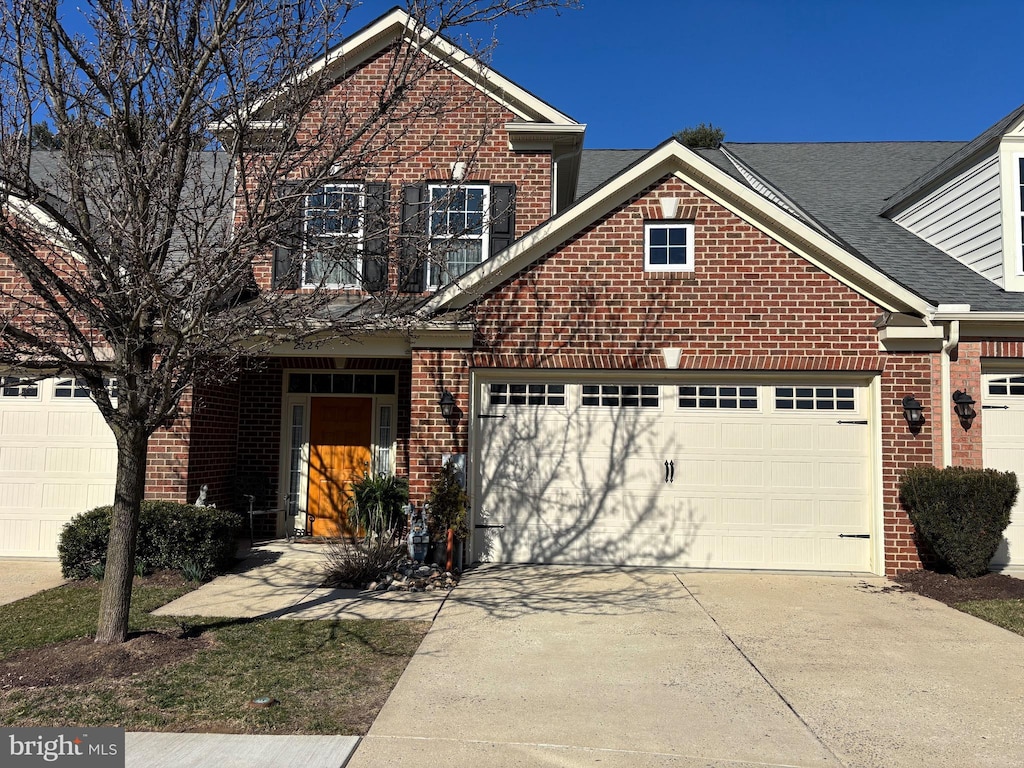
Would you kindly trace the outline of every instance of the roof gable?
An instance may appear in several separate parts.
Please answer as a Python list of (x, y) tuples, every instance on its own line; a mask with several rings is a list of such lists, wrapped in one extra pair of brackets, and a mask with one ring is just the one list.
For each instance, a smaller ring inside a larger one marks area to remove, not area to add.
[[(522, 121), (574, 126), (582, 125), (489, 67), (400, 8), (395, 7), (338, 44), (304, 70), (296, 79), (299, 84), (315, 77), (332, 80), (341, 78), (396, 42), (403, 41), (421, 50), (424, 54), (444, 63), (452, 72), (477, 88), (513, 113)], [(268, 116), (283, 89), (272, 93), (255, 106), (252, 112), (258, 120)]]
[(735, 213), (804, 258), (887, 309), (925, 314), (930, 308), (928, 302), (856, 256), (817, 229), (762, 196), (726, 170), (732, 164), (722, 158), (721, 165), (684, 146), (675, 139), (671, 139), (632, 163), (567, 209), (525, 235), (502, 252), (465, 275), (462, 280), (438, 292), (425, 307), (428, 312), (465, 307), (505, 280), (515, 275), (592, 223), (624, 203), (631, 197), (667, 175), (675, 175), (724, 207)]

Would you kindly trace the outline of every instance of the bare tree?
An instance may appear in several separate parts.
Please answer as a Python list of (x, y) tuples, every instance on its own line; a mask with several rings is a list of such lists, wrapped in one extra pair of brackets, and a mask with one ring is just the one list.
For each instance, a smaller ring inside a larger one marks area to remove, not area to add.
[[(77, 12), (57, 0), (10, 0), (4, 8), (0, 36), (0, 198), (0, 313), (0, 366), (34, 378), (61, 373), (83, 379), (116, 440), (118, 458), (113, 516), (96, 640), (107, 644), (125, 641), (149, 437), (178, 416), (179, 401), (201, 371), (228, 379), (244, 358), (281, 339), (323, 331), (354, 333), (365, 323), (394, 316), (405, 303), (389, 286), (386, 254), (364, 251), (361, 281), (373, 312), (330, 313), (321, 311), (334, 295), (325, 288), (353, 263), (354, 239), (324, 239), (320, 275), (308, 269), (301, 282), (314, 288), (281, 296), (261, 289), (253, 264), (271, 265), (270, 252), (296, 233), (293, 223), (312, 194), (329, 179), (389, 180), (391, 171), (425, 149), (419, 136), (465, 106), (465, 97), (438, 76), (450, 62), (421, 52), (445, 34), (485, 61), (488, 47), (475, 45), (467, 31), (485, 29), (502, 17), (573, 4), (570, 0), (408, 0), (408, 42), (381, 54), (387, 73), (371, 93), (364, 85), (338, 91), (326, 67), (308, 67), (343, 42), (351, 4), (271, 0), (165, 0), (147, 3), (95, 0)], [(360, 224), (362, 242), (396, 243), (383, 237), (401, 202), (385, 198), (383, 206), (365, 208)], [(463, 141), (466, 163), (493, 125), (484, 118)], [(43, 151), (31, 141), (44, 119), (55, 128), (56, 139)], [(323, 205), (346, 206), (344, 193)], [(277, 282), (289, 282), (283, 266)], [(108, 386), (116, 378), (118, 397)]]

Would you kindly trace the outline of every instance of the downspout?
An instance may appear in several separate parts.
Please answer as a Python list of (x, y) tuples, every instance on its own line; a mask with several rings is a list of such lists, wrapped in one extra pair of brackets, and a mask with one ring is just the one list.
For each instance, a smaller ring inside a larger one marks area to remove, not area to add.
[(943, 343), (941, 357), (940, 387), (942, 403), (941, 410), (943, 426), (943, 438), (942, 442), (943, 458), (943, 467), (952, 466), (952, 452), (951, 399), (950, 369), (951, 361), (951, 354), (958, 346), (960, 334), (960, 320), (951, 320), (948, 326), (948, 339)]

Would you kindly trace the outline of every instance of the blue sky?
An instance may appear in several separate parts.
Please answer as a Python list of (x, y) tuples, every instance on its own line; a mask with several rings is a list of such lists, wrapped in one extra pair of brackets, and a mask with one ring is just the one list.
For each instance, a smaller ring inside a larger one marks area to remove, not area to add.
[[(1024, 26), (1024, 2), (984, 0), (890, 0), (886, 2), (836, 0), (583, 0), (583, 9), (501, 21), (494, 32), (500, 43), (491, 62), (498, 71), (587, 126), (588, 148), (649, 148), (686, 126), (709, 121), (725, 129), (729, 141), (968, 140), (1024, 102), (1024, 73), (1020, 43)], [(374, 17), (395, 3), (371, 0), (360, 11)]]

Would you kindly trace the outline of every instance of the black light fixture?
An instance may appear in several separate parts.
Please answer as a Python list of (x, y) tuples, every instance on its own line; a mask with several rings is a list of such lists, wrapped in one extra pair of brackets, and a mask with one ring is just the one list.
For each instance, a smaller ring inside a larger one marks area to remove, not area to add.
[(919, 401), (912, 395), (907, 395), (902, 400), (902, 406), (904, 410), (904, 416), (908, 424), (912, 429), (920, 427), (924, 423), (923, 411), (923, 407)]
[(975, 418), (977, 414), (974, 406), (976, 401), (966, 392), (958, 390), (953, 393), (952, 399), (954, 403), (954, 411), (961, 421), (968, 424)]
[(455, 411), (455, 400), (452, 394), (446, 389), (444, 389), (439, 402), (440, 411), (443, 417), (446, 421), (450, 421)]

